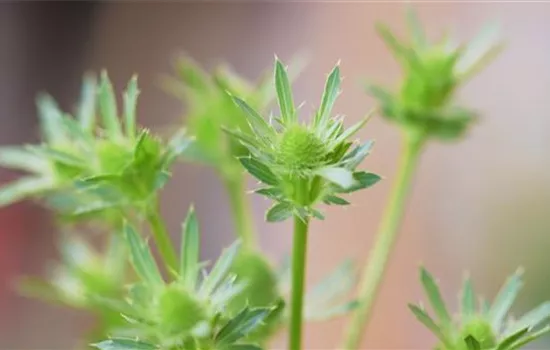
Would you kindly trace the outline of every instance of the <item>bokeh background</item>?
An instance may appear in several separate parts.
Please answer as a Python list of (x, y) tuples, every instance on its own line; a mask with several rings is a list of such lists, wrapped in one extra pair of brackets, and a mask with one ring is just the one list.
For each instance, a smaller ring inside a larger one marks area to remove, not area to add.
[[(487, 21), (499, 22), (508, 48), (496, 61), (460, 92), (460, 101), (480, 111), (483, 118), (464, 141), (453, 145), (432, 143), (423, 156), (399, 240), (364, 345), (364, 349), (429, 349), (433, 338), (409, 314), (405, 303), (421, 299), (416, 269), (422, 262), (439, 277), (446, 297), (453, 302), (465, 271), (469, 271), (482, 294), (492, 297), (507, 275), (521, 265), (526, 268), (526, 286), (515, 311), (520, 312), (550, 298), (549, 264), (550, 260), (550, 105), (550, 3), (469, 3), (441, 2), (413, 3), (429, 34), (436, 38), (447, 27), (460, 39), (471, 39)], [(311, 62), (295, 84), (296, 100), (307, 101), (305, 111), (318, 102), (326, 75), (336, 61), (341, 60), (344, 92), (335, 108), (351, 122), (363, 116), (373, 105), (360, 86), (365, 78), (391, 85), (400, 77), (398, 67), (373, 29), (376, 21), (384, 21), (404, 34), (404, 4), (373, 2), (352, 3), (308, 2), (294, 3), (202, 2), (0, 2), (0, 145), (37, 141), (37, 119), (34, 102), (37, 93), (47, 91), (57, 98), (64, 109), (70, 109), (76, 101), (83, 71), (107, 69), (119, 90), (133, 73), (138, 72), (142, 92), (138, 110), (141, 123), (154, 129), (183, 122), (186, 108), (160, 88), (159, 77), (173, 73), (171, 63), (183, 51), (208, 67), (225, 60), (244, 76), (254, 79), (272, 66), (274, 53), (286, 61), (297, 53), (306, 52)], [(20, 274), (43, 274), (46, 263), (55, 258), (54, 240), (56, 232), (46, 211), (27, 202), (0, 209), (0, 349), (71, 349), (82, 330), (92, 322), (83, 314), (16, 296), (11, 283)], [(364, 263), (393, 178), (399, 149), (399, 134), (393, 126), (376, 117), (359, 136), (376, 139), (375, 151), (364, 165), (386, 178), (382, 183), (353, 197), (353, 207), (331, 209), (325, 222), (313, 224), (309, 254), (309, 281), (314, 283), (345, 257), (351, 256)], [(234, 238), (227, 200), (218, 180), (210, 169), (189, 165), (179, 166), (163, 197), (163, 213), (175, 235), (190, 202), (195, 203), (203, 230), (203, 259), (214, 257)], [(269, 203), (253, 196), (255, 222), (261, 233), (262, 246), (276, 260), (290, 248), (290, 230), (287, 224), (265, 224), (261, 218)], [(335, 349), (339, 343), (343, 319), (307, 326), (307, 349)], [(16, 174), (1, 169), (0, 182), (12, 180)], [(550, 342), (536, 344), (541, 349), (550, 349)]]

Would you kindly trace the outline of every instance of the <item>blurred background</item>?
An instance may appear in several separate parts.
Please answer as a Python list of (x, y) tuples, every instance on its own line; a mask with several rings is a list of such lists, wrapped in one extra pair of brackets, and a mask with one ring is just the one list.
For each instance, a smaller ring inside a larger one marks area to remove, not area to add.
[[(524, 265), (526, 286), (514, 312), (521, 312), (550, 297), (550, 283), (548, 271), (550, 240), (550, 78), (550, 4), (433, 2), (413, 4), (430, 35), (436, 38), (447, 28), (460, 39), (470, 40), (487, 21), (499, 22), (508, 47), (502, 55), (460, 92), (460, 101), (482, 113), (483, 118), (466, 139), (455, 145), (433, 143), (424, 154), (409, 203), (403, 228), (364, 345), (364, 349), (428, 349), (433, 339), (409, 313), (405, 303), (422, 298), (417, 278), (417, 267), (424, 263), (440, 280), (444, 294), (452, 303), (466, 270), (482, 294), (492, 298), (507, 275)], [(37, 118), (34, 99), (41, 90), (51, 93), (67, 111), (76, 102), (83, 72), (107, 68), (119, 92), (133, 73), (138, 72), (142, 92), (138, 109), (139, 121), (150, 128), (159, 129), (184, 121), (185, 110), (179, 101), (163, 92), (158, 81), (162, 75), (173, 74), (172, 61), (182, 51), (208, 67), (226, 61), (251, 80), (272, 66), (274, 54), (288, 61), (297, 53), (306, 52), (311, 62), (295, 84), (296, 100), (308, 102), (302, 111), (309, 111), (319, 101), (324, 79), (336, 61), (341, 60), (344, 92), (336, 106), (338, 112), (347, 115), (350, 123), (363, 116), (374, 104), (364, 93), (360, 83), (366, 79), (392, 85), (399, 77), (398, 67), (373, 29), (376, 21), (384, 21), (403, 35), (405, 4), (369, 2), (358, 3), (136, 2), (1, 2), (0, 7), (0, 145), (17, 144), (38, 140)], [(27, 202), (0, 209), (0, 349), (70, 349), (91, 321), (80, 313), (17, 296), (11, 285), (16, 275), (42, 274), (48, 261), (55, 259), (54, 239), (57, 234), (46, 211)], [(354, 196), (352, 207), (331, 209), (325, 222), (313, 224), (309, 254), (309, 282), (314, 283), (348, 255), (363, 263), (369, 250), (394, 173), (400, 144), (397, 129), (376, 117), (359, 137), (376, 139), (375, 150), (363, 166), (386, 177), (383, 183)], [(230, 214), (224, 191), (211, 169), (181, 164), (163, 195), (163, 211), (174, 236), (190, 203), (195, 203), (203, 230), (203, 259), (215, 257), (233, 238)], [(290, 248), (290, 230), (287, 224), (264, 224), (263, 214), (269, 203), (253, 196), (255, 220), (265, 249), (276, 260)], [(307, 326), (307, 349), (333, 349), (339, 344), (343, 319)], [(12, 180), (15, 174), (1, 169), (0, 182)], [(550, 349), (550, 342), (537, 347)]]

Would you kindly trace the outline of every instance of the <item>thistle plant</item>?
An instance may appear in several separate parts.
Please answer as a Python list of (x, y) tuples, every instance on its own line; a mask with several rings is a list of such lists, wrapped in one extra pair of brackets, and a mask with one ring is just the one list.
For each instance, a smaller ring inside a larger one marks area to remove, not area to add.
[[(137, 77), (131, 79), (123, 95), (123, 106), (119, 113), (115, 91), (105, 71), (101, 75), (99, 85), (91, 74), (84, 78), (80, 102), (74, 117), (60, 110), (53, 98), (44, 94), (37, 98), (43, 142), (36, 145), (0, 147), (0, 165), (29, 174), (0, 188), (0, 207), (30, 198), (52, 209), (62, 233), (59, 246), (61, 257), (44, 279), (24, 277), (21, 290), (25, 294), (97, 315), (98, 324), (85, 343), (102, 350), (257, 350), (269, 348), (272, 340), (281, 330), (289, 331), (288, 350), (301, 350), (303, 323), (352, 314), (342, 349), (358, 350), (398, 234), (406, 200), (422, 152), (430, 140), (460, 140), (478, 118), (476, 111), (457, 105), (455, 93), (499, 51), (502, 45), (455, 45), (447, 38), (434, 44), (428, 41), (412, 11), (409, 15), (410, 42), (400, 41), (387, 27), (379, 26), (378, 31), (402, 67), (404, 76), (395, 91), (370, 84), (367, 90), (380, 106), (346, 129), (343, 117), (332, 113), (341, 90), (340, 63), (333, 68), (326, 81), (319, 106), (308, 121), (299, 118), (288, 70), (276, 57), (273, 74), (255, 86), (223, 66), (209, 73), (186, 57), (177, 62), (178, 79), (168, 85), (187, 106), (186, 124), (166, 140), (137, 125)], [(403, 141), (401, 161), (375, 243), (363, 271), (357, 271), (356, 265), (347, 259), (311, 289), (305, 285), (309, 224), (314, 219), (324, 220), (326, 207), (350, 205), (347, 195), (378, 183), (381, 176), (361, 168), (373, 145), (372, 140), (361, 143), (354, 138), (376, 111), (402, 131)], [(436, 350), (516, 350), (550, 332), (550, 304), (546, 302), (516, 319), (508, 317), (522, 283), (519, 271), (508, 279), (491, 304), (476, 296), (469, 278), (463, 284), (459, 311), (452, 316), (433, 276), (422, 267), (419, 278), (435, 316), (431, 316), (421, 305), (409, 304), (412, 314), (435, 335)], [(178, 161), (207, 163), (220, 175), (230, 199), (237, 240), (211, 264), (200, 260), (201, 235), (196, 211), (191, 207), (182, 226), (179, 250), (175, 248), (159, 209), (159, 196), (170, 175), (171, 165)], [(293, 219), (293, 241), (289, 263), (275, 267), (257, 245), (245, 188), (246, 172), (260, 184), (252, 191), (274, 202), (264, 217), (269, 223)], [(100, 231), (101, 246), (94, 246), (90, 233)], [(272, 98), (277, 100), (278, 113), (267, 114)], [(348, 296), (358, 280), (356, 273), (361, 275), (356, 296)]]

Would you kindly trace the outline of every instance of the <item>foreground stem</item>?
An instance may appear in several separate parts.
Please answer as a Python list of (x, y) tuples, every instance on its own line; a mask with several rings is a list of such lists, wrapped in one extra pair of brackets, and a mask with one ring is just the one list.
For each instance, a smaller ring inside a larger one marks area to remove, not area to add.
[(303, 219), (295, 215), (294, 222), (292, 265), (291, 308), (290, 325), (289, 350), (300, 350), (302, 343), (302, 330), (303, 308), (304, 290), (306, 267), (307, 239), (309, 219), (307, 218)]
[(177, 271), (177, 257), (175, 252), (168, 232), (160, 215), (158, 205), (158, 203), (148, 211), (147, 218), (157, 247), (161, 257), (169, 272)]
[(406, 134), (404, 148), (402, 152), (398, 171), (386, 209), (373, 247), (360, 284), (358, 300), (359, 304), (352, 317), (344, 345), (344, 349), (350, 350), (359, 348), (365, 328), (369, 320), (374, 302), (377, 296), (390, 255), (396, 241), (398, 231), (401, 221), (406, 198), (410, 188), (411, 182), (418, 160), (424, 138), (417, 134)]
[(255, 235), (254, 234), (248, 202), (244, 188), (244, 182), (245, 180), (243, 176), (234, 176), (234, 177), (226, 179), (225, 184), (230, 201), (235, 229), (237, 235), (241, 240), (244, 249), (249, 249), (254, 248), (257, 244)]

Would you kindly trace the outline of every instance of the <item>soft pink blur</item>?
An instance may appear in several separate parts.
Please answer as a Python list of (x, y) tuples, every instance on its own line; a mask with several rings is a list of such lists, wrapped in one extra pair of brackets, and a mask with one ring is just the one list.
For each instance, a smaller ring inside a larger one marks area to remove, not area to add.
[[(417, 267), (423, 263), (439, 277), (444, 294), (453, 302), (464, 272), (469, 271), (482, 293), (491, 297), (505, 277), (520, 265), (526, 266), (528, 283), (520, 310), (550, 296), (546, 267), (550, 262), (546, 249), (550, 244), (550, 184), (550, 44), (547, 33), (550, 29), (550, 4), (433, 2), (414, 4), (429, 35), (437, 38), (448, 27), (459, 39), (470, 40), (487, 21), (500, 22), (507, 49), (496, 61), (461, 91), (460, 101), (480, 111), (482, 119), (465, 140), (450, 146), (433, 142), (423, 156), (398, 243), (364, 345), (365, 349), (428, 349), (434, 339), (410, 316), (405, 303), (422, 298), (417, 280)], [(271, 68), (274, 54), (287, 61), (296, 53), (307, 52), (311, 63), (295, 85), (296, 101), (307, 101), (302, 112), (307, 113), (318, 103), (326, 74), (339, 59), (344, 77), (343, 93), (335, 109), (351, 123), (363, 116), (373, 105), (360, 86), (365, 79), (391, 85), (400, 77), (398, 67), (374, 30), (375, 21), (383, 21), (404, 35), (404, 4), (369, 3), (269, 3), (261, 4), (231, 3), (110, 3), (101, 5), (92, 22), (92, 32), (87, 43), (82, 70), (107, 68), (118, 89), (136, 71), (141, 89), (140, 120), (147, 126), (159, 129), (182, 120), (183, 112), (179, 103), (158, 87), (160, 75), (171, 74), (171, 61), (181, 50), (208, 66), (224, 60), (250, 79)], [(309, 251), (309, 282), (317, 281), (343, 259), (352, 255), (360, 264), (366, 259), (394, 174), (399, 148), (399, 135), (395, 127), (376, 117), (359, 136), (376, 140), (375, 150), (363, 166), (384, 176), (385, 180), (374, 188), (354, 195), (351, 208), (330, 208), (326, 221), (313, 223)], [(188, 205), (194, 201), (201, 219), (205, 244), (203, 255), (211, 257), (232, 240), (231, 224), (226, 197), (215, 175), (209, 169), (189, 165), (179, 166), (164, 195), (163, 209), (171, 229), (176, 234)], [(0, 301), (2, 326), (0, 348), (69, 348), (87, 320), (63, 309), (0, 293)], [(19, 231), (28, 233), (24, 249), (14, 240), (7, 241), (13, 246), (0, 246), (1, 251), (17, 251), (26, 261), (20, 272), (38, 273), (53, 255), (52, 233), (44, 234), (47, 223), (37, 231), (37, 223)], [(262, 246), (276, 259), (289, 250), (291, 237), (289, 224), (269, 225), (261, 222), (268, 202), (253, 196), (255, 220), (261, 232)], [(307, 326), (307, 349), (331, 349), (339, 346), (344, 319)], [(36, 133), (18, 121), (21, 106), (6, 98), (2, 104), (10, 113), (1, 123), (34, 140)], [(1, 240), (13, 219), (0, 212)], [(19, 260), (0, 258), (0, 273)], [(37, 209), (27, 209), (29, 220), (43, 220)], [(2, 65), (15, 67), (18, 59), (15, 54)], [(0, 143), (7, 143), (7, 132), (1, 132)], [(78, 78), (66, 83), (78, 86)], [(14, 74), (5, 79), (19, 80)]]

